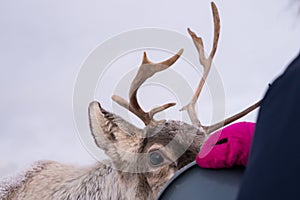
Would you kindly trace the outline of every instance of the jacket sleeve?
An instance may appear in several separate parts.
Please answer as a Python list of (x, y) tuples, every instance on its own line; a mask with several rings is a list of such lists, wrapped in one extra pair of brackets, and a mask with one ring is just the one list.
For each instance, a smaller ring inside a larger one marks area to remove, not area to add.
[(299, 56), (289, 66), (283, 75), (276, 79), (267, 92), (261, 106), (258, 117), (249, 159), (241, 185), (238, 197), (238, 200), (287, 199), (300, 199), (300, 191), (299, 187), (300, 183), (300, 61)]

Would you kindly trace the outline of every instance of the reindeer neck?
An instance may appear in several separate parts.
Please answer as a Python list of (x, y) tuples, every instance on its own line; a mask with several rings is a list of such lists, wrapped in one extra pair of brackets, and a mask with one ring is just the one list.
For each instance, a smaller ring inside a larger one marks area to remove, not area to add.
[(150, 188), (145, 187), (141, 177), (145, 177), (141, 174), (134, 174), (121, 172), (113, 169), (109, 163), (97, 163), (91, 166), (80, 168), (68, 165), (64, 165), (56, 162), (43, 162), (39, 167), (35, 167), (31, 170), (26, 171), (23, 179), (13, 187), (11, 186), (7, 187), (6, 197), (16, 197), (16, 199), (22, 199), (26, 200), (41, 199), (47, 200), (54, 199), (76, 199), (80, 200), (91, 199), (116, 199), (120, 200), (131, 199), (133, 200), (142, 199), (146, 200), (151, 199), (152, 195)]

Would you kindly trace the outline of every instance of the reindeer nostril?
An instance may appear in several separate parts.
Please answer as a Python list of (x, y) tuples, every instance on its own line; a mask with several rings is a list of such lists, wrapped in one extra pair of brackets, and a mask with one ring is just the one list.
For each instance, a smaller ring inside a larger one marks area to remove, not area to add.
[(224, 138), (220, 140), (214, 145), (218, 145), (223, 144), (228, 142), (228, 138)]

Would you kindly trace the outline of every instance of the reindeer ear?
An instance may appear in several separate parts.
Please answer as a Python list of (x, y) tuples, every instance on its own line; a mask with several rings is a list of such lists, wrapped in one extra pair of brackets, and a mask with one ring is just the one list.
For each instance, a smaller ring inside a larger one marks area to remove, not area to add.
[(140, 145), (142, 141), (140, 135), (144, 132), (136, 127), (123, 119), (103, 109), (99, 103), (94, 101), (89, 104), (89, 118), (90, 128), (95, 141), (98, 147), (104, 150), (107, 155), (111, 158), (114, 164), (122, 164), (119, 162), (124, 162), (126, 158), (122, 156), (123, 152), (128, 151), (133, 153), (138, 152)]

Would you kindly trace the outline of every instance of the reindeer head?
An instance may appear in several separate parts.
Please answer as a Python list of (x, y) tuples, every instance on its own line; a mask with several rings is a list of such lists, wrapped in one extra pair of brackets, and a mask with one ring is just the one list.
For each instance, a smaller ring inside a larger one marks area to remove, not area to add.
[(145, 185), (150, 188), (154, 196), (158, 193), (164, 183), (171, 178), (175, 172), (187, 164), (193, 161), (207, 135), (214, 131), (246, 114), (258, 106), (258, 103), (238, 114), (223, 121), (210, 126), (205, 126), (201, 124), (195, 111), (195, 104), (199, 96), (211, 67), (212, 61), (216, 51), (220, 32), (220, 21), (218, 11), (214, 3), (211, 3), (214, 20), (214, 40), (212, 50), (207, 58), (204, 54), (204, 48), (202, 39), (189, 29), (188, 31), (192, 38), (199, 54), (200, 62), (204, 68), (204, 72), (197, 89), (190, 103), (181, 109), (187, 111), (192, 122), (192, 125), (180, 121), (164, 120), (158, 121), (153, 118), (155, 114), (175, 105), (175, 103), (169, 103), (152, 109), (148, 112), (144, 111), (139, 104), (137, 97), (138, 90), (145, 81), (156, 73), (166, 69), (176, 62), (183, 52), (182, 49), (174, 56), (162, 62), (156, 63), (150, 61), (145, 53), (140, 67), (136, 75), (131, 84), (129, 95), (129, 102), (119, 96), (113, 95), (113, 100), (133, 113), (141, 119), (145, 125), (145, 129), (140, 129), (131, 124), (120, 117), (103, 109), (98, 102), (92, 102), (89, 107), (89, 115), (91, 131), (97, 146), (104, 150), (106, 154), (110, 157), (114, 166), (120, 171), (127, 172), (139, 173), (140, 181)]
[(89, 107), (90, 123), (91, 128), (96, 144), (105, 151), (110, 158), (115, 168), (123, 174), (133, 173), (138, 176), (140, 184), (146, 185), (149, 189), (146, 193), (152, 192), (155, 196), (164, 184), (181, 168), (194, 160), (205, 137), (203, 132), (191, 125), (178, 121), (163, 121), (152, 126), (147, 126), (143, 129), (139, 129), (123, 119), (103, 109), (98, 102), (92, 102)]

